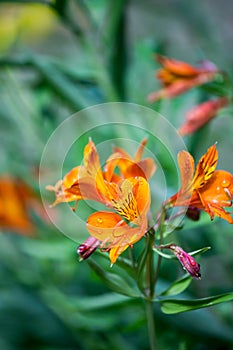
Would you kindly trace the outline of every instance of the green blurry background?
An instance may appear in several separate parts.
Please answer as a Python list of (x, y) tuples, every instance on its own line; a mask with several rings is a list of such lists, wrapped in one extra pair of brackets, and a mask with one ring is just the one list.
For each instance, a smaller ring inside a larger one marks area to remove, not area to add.
[[(29, 1), (0, 1), (0, 138), (1, 142), (0, 165), (2, 174), (11, 174), (25, 180), (39, 195), (38, 170), (43, 149), (53, 130), (70, 115), (86, 107), (105, 102), (124, 101), (141, 104), (161, 112), (176, 128), (182, 124), (185, 112), (204, 98), (206, 93), (195, 90), (175, 99), (150, 105), (145, 100), (149, 93), (160, 87), (153, 74), (158, 67), (152, 56), (156, 52), (193, 63), (203, 59), (209, 59), (232, 76), (233, 25), (232, 21), (233, 1), (187, 1), (175, 0), (157, 1), (65, 0), (60, 1)], [(64, 236), (51, 224), (34, 215), (33, 219), (37, 227), (34, 238), (27, 238), (9, 231), (0, 233), (0, 350), (34, 349), (45, 350), (65, 349), (92, 350), (112, 349), (117, 350), (148, 349), (147, 329), (143, 303), (113, 293), (98, 278), (85, 262), (79, 263), (76, 253), (77, 244)], [(174, 316), (165, 316), (156, 306), (157, 333), (162, 349), (192, 349), (196, 350), (215, 349), (233, 349), (233, 307), (232, 302), (208, 309), (184, 313)], [(232, 227), (219, 219), (212, 225), (205, 219), (196, 224), (187, 224), (177, 235), (177, 240), (187, 251), (210, 245), (212, 249), (201, 257), (203, 277), (201, 281), (193, 281), (185, 295), (194, 298), (231, 291), (233, 286)], [(193, 137), (186, 137), (185, 143), (196, 159), (216, 140), (220, 154), (219, 167), (233, 172), (232, 158), (233, 140), (232, 109), (228, 108)], [(166, 286), (183, 273), (178, 265), (164, 262), (161, 271), (160, 287)], [(158, 155), (168, 171), (168, 182), (172, 185), (172, 180), (177, 177), (175, 170), (169, 166), (169, 157), (161, 151)], [(97, 253), (94, 257), (110, 271), (108, 262)], [(101, 140), (105, 131), (98, 128), (95, 136), (96, 140)], [(109, 137), (121, 137), (116, 130), (109, 130)], [(77, 150), (77, 160), (82, 159), (82, 148)], [(72, 158), (66, 168), (77, 165)], [(48, 194), (48, 202), (53, 201), (53, 196)], [(136, 138), (133, 128), (130, 137)], [(156, 199), (156, 187), (152, 192)], [(114, 267), (116, 274), (119, 267)]]

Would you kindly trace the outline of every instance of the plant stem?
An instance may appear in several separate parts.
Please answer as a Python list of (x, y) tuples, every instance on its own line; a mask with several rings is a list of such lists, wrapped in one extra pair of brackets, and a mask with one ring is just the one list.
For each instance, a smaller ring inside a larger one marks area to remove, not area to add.
[[(163, 236), (164, 224), (166, 217), (166, 212), (165, 205), (163, 205), (161, 209), (161, 212), (159, 222), (159, 235), (160, 239), (159, 241), (159, 245), (162, 245), (163, 243)], [(154, 279), (154, 288), (158, 279), (159, 273), (159, 272), (162, 260), (162, 256), (160, 255), (158, 255), (157, 265), (155, 274)]]
[(152, 249), (154, 242), (154, 237), (155, 233), (154, 230), (150, 230), (147, 236), (147, 250), (146, 271), (146, 282), (147, 287), (145, 291), (146, 299), (146, 312), (148, 328), (148, 332), (150, 345), (150, 350), (155, 350), (156, 348), (156, 344), (155, 323), (153, 309), (154, 287), (154, 254)]
[(153, 308), (153, 301), (149, 299), (147, 299), (146, 302), (146, 313), (147, 319), (148, 331), (150, 346), (150, 350), (155, 350), (156, 348), (156, 341), (155, 324)]
[(148, 252), (146, 264), (146, 272), (147, 288), (146, 293), (147, 291), (147, 296), (150, 300), (151, 299), (154, 297), (154, 277), (153, 279), (154, 271), (154, 253), (152, 249), (154, 242), (154, 232), (151, 231), (148, 235), (147, 238)]

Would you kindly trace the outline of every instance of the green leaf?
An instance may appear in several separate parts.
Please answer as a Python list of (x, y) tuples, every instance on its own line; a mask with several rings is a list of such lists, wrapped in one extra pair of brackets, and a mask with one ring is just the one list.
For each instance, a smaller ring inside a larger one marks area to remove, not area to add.
[(194, 310), (198, 309), (212, 306), (221, 303), (233, 300), (233, 293), (225, 293), (227, 294), (223, 294), (215, 296), (200, 299), (192, 300), (178, 299), (174, 299), (160, 300), (161, 309), (164, 313), (169, 314), (174, 314), (182, 312)]
[[(124, 270), (133, 278), (135, 276), (135, 272), (131, 264), (131, 261), (128, 259), (122, 257), (118, 257), (118, 258), (114, 265), (118, 266)], [(103, 252), (97, 250), (97, 251), (94, 253), (99, 255), (103, 258), (109, 261), (109, 255), (107, 254), (103, 254)]]
[(164, 291), (159, 295), (166, 296), (170, 296), (178, 294), (183, 292), (190, 284), (192, 280), (192, 278), (190, 275), (186, 275), (180, 279), (177, 280), (173, 283)]
[(141, 297), (141, 296), (138, 291), (133, 288), (128, 282), (119, 275), (112, 273), (110, 273), (102, 269), (97, 263), (90, 259), (89, 258), (88, 263), (89, 265), (102, 280), (108, 287), (117, 293), (131, 297)]
[[(68, 296), (56, 288), (52, 286), (47, 286), (45, 290), (42, 291), (42, 296), (50, 305), (54, 305), (56, 308), (61, 305), (66, 308), (69, 313), (79, 312), (83, 312), (107, 309), (114, 309), (116, 306), (119, 307), (129, 303), (129, 298), (125, 296), (114, 293), (107, 293), (100, 295), (91, 296), (79, 298), (72, 296)], [(136, 302), (134, 299), (132, 299), (132, 302)]]
[(58, 94), (74, 108), (78, 110), (85, 108), (88, 104), (88, 103), (84, 96), (83, 97), (79, 88), (68, 79), (67, 79), (66, 75), (62, 72), (56, 67), (48, 61), (44, 60), (37, 56), (31, 56), (31, 64), (38, 69), (40, 73), (54, 91)]

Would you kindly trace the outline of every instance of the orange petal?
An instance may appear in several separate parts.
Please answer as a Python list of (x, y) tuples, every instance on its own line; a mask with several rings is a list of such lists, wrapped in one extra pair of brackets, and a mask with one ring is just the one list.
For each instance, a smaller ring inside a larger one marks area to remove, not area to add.
[(201, 209), (206, 211), (209, 215), (212, 221), (214, 218), (214, 216), (217, 216), (227, 221), (231, 224), (233, 224), (233, 219), (231, 216), (231, 214), (225, 211), (221, 204), (217, 203), (214, 202), (214, 197), (212, 201), (208, 201), (204, 196), (202, 192), (202, 194), (199, 193), (200, 198), (203, 208), (201, 208)]
[(184, 124), (179, 128), (179, 131), (180, 135), (192, 134), (200, 128), (207, 123), (213, 118), (215, 117), (219, 110), (225, 106), (229, 103), (229, 101), (225, 96), (221, 98), (209, 101), (207, 101), (195, 107), (188, 112), (186, 116), (186, 120)]
[(137, 204), (138, 211), (141, 217), (145, 217), (150, 207), (151, 199), (150, 192), (150, 188), (148, 182), (142, 177), (136, 177), (138, 178), (133, 178), (129, 179), (134, 185), (133, 191)]
[(191, 89), (199, 84), (200, 85), (199, 81), (196, 80), (196, 78), (192, 79), (182, 79), (180, 78), (176, 80), (173, 83), (166, 87), (150, 94), (149, 94), (148, 98), (147, 98), (149, 102), (154, 102), (161, 99), (166, 98), (172, 98), (182, 94), (187, 91)]
[(87, 199), (93, 199), (108, 205), (111, 198), (115, 196), (115, 188), (114, 184), (109, 183), (104, 180), (103, 174), (101, 170), (99, 158), (97, 151), (93, 142), (89, 141), (88, 145), (85, 147), (84, 154), (84, 166), (80, 172), (80, 178), (79, 182), (80, 192), (85, 195)]
[(131, 158), (129, 154), (125, 152), (122, 148), (114, 148), (115, 153), (108, 158), (105, 168), (105, 177), (107, 181), (111, 180), (113, 175), (114, 169), (118, 166), (120, 170), (121, 174), (125, 179), (131, 177), (140, 176), (148, 179), (152, 176), (156, 169), (156, 166), (152, 158), (148, 158), (141, 160), (144, 149), (147, 139), (144, 139), (139, 146), (138, 150), (136, 152), (134, 159)]
[(63, 189), (68, 188), (70, 188), (77, 180), (78, 182), (78, 178), (81, 166), (77, 166), (72, 169), (65, 175), (63, 179), (62, 184)]
[(218, 159), (218, 152), (216, 148), (216, 145), (212, 145), (207, 151), (201, 158), (198, 163), (196, 169), (195, 175), (193, 181), (193, 188), (195, 189), (199, 189), (203, 187), (212, 176), (216, 168), (217, 163)]
[(193, 88), (204, 84), (214, 79), (215, 73), (213, 72), (205, 72), (195, 77), (188, 79), (178, 77), (174, 82), (162, 89), (158, 91), (154, 92), (151, 93), (147, 98), (149, 102), (154, 102), (164, 98), (172, 98), (180, 95), (188, 91)]
[(128, 245), (125, 245), (121, 246), (117, 246), (110, 249), (109, 256), (111, 263), (112, 266), (116, 261), (120, 254), (121, 254), (130, 246)]
[(156, 165), (153, 159), (151, 158), (147, 158), (139, 162), (138, 163), (138, 168), (142, 170), (141, 171), (142, 174), (140, 175), (140, 173), (134, 174), (134, 176), (142, 176), (143, 177), (148, 180), (152, 177), (156, 170)]
[(98, 240), (102, 241), (101, 247), (110, 249), (110, 259), (112, 264), (114, 264), (120, 254), (132, 245), (142, 238), (146, 231), (147, 226), (137, 227), (133, 228), (126, 224), (119, 215), (114, 213), (108, 212), (97, 212), (88, 217), (87, 223), (87, 228), (91, 235)]
[(150, 203), (150, 191), (148, 182), (142, 177), (138, 177), (134, 178), (130, 178), (123, 181), (120, 185), (117, 193), (117, 197), (112, 201), (113, 207), (117, 212), (119, 214), (126, 219), (131, 222), (135, 224), (140, 226), (141, 224), (142, 217), (146, 216), (149, 209)]
[(181, 187), (179, 191), (168, 200), (168, 201), (171, 205), (182, 206), (188, 206), (191, 198), (193, 188), (192, 188), (194, 169), (194, 160), (190, 153), (187, 153), (189, 152), (182, 150), (184, 151), (179, 152), (178, 157), (178, 164), (180, 173), (181, 181)]
[(156, 73), (156, 77), (160, 82), (162, 85), (167, 86), (172, 84), (177, 78), (177, 76), (167, 70), (162, 68), (163, 69), (159, 69)]
[(214, 215), (219, 217), (227, 221), (231, 224), (233, 224), (233, 219), (230, 213), (229, 213), (223, 209), (223, 208), (216, 205), (212, 205), (211, 204), (210, 209), (214, 214)]
[(96, 148), (93, 142), (90, 140), (88, 144), (86, 146), (84, 150), (84, 167), (82, 167), (82, 172), (80, 169), (80, 177), (87, 177), (92, 178), (92, 179), (96, 185), (100, 193), (105, 193), (105, 185), (102, 172), (101, 169), (99, 158)]
[(191, 186), (194, 173), (194, 160), (190, 153), (189, 153), (185, 151), (181, 151), (178, 155), (178, 163), (180, 171), (181, 181), (181, 192), (189, 191), (193, 189), (192, 188)]
[(20, 180), (10, 177), (12, 176), (2, 175), (0, 178), (0, 227), (4, 229), (11, 230), (19, 234), (32, 235), (33, 231), (35, 228), (29, 214), (30, 209), (35, 209), (39, 215), (43, 214), (40, 207), (40, 204), (36, 197), (34, 192), (27, 184)]
[(122, 235), (126, 232), (129, 227), (119, 215), (115, 213), (100, 211), (102, 212), (96, 212), (89, 216), (88, 220), (87, 221), (87, 228), (91, 235), (99, 240), (103, 242), (111, 243), (117, 240)]
[[(104, 176), (107, 182), (108, 181), (118, 182), (122, 177), (126, 179), (127, 178), (137, 176), (141, 176), (147, 178), (147, 179), (152, 176), (155, 170), (155, 165), (153, 159), (148, 158), (144, 160), (137, 162), (128, 158), (122, 156), (121, 152), (116, 152), (109, 157), (106, 163), (105, 168)], [(115, 179), (118, 181), (114, 181), (114, 177), (115, 177), (114, 171), (117, 166), (118, 166), (120, 170), (121, 176), (120, 176)]]
[(124, 162), (124, 166), (122, 162), (119, 162), (119, 167), (125, 179), (133, 177), (142, 177), (148, 180), (154, 173), (156, 169), (155, 163), (154, 163), (153, 159), (149, 158), (148, 158), (136, 163), (131, 162), (129, 161), (126, 165), (126, 162)]
[(221, 170), (216, 170), (213, 175), (206, 185), (199, 190), (200, 195), (201, 195), (205, 202), (213, 203), (214, 205), (218, 205), (222, 207), (228, 207), (232, 206), (233, 192), (233, 176), (231, 173)]
[(147, 142), (147, 141), (146, 137), (145, 139), (143, 139), (137, 150), (135, 154), (134, 160), (136, 161), (134, 162), (138, 162), (141, 161), (145, 146)]
[(190, 77), (191, 77), (195, 76), (199, 74), (199, 69), (195, 67), (194, 67), (189, 64), (185, 62), (169, 58), (166, 57), (161, 55), (156, 55), (156, 58), (159, 63), (165, 68), (172, 73), (179, 76)]
[(114, 152), (107, 160), (104, 169), (104, 177), (107, 182), (111, 182), (112, 180), (114, 183), (113, 177), (114, 179), (115, 174), (114, 173), (115, 168), (117, 167), (122, 157), (122, 154), (119, 152)]

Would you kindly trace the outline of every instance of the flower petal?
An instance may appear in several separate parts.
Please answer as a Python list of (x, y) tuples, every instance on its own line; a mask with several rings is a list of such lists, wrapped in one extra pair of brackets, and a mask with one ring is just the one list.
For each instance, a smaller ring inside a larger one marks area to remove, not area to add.
[(117, 196), (113, 201), (112, 199), (113, 207), (117, 212), (119, 214), (126, 219), (132, 223), (140, 226), (143, 219), (146, 215), (149, 209), (150, 203), (150, 191), (148, 182), (142, 177), (132, 177), (122, 181), (118, 189)]
[(121, 246), (117, 246), (110, 249), (109, 256), (111, 263), (112, 266), (116, 261), (120, 254), (121, 254), (130, 246), (128, 245), (125, 245)]
[(125, 222), (118, 214), (109, 212), (99, 211), (101, 212), (96, 212), (90, 215), (87, 220), (87, 228), (91, 235), (97, 239), (103, 242), (104, 241), (110, 243), (114, 242), (115, 239), (120, 236), (127, 230), (128, 226)]
[(159, 63), (167, 70), (172, 73), (179, 76), (190, 77), (192, 77), (198, 75), (200, 71), (199, 70), (198, 68), (194, 67), (189, 64), (185, 62), (173, 59), (160, 55), (156, 55), (156, 58)]
[(140, 227), (135, 227), (133, 228), (126, 224), (119, 215), (114, 213), (108, 212), (97, 212), (91, 215), (90, 215), (87, 221), (87, 228), (91, 235), (96, 239), (101, 241), (101, 247), (110, 250), (110, 259), (112, 264), (114, 264), (119, 255), (130, 246), (132, 245), (142, 238), (146, 231), (147, 227), (145, 224)]
[(179, 134), (183, 136), (188, 134), (192, 134), (193, 133), (209, 122), (209, 121), (215, 117), (219, 110), (225, 106), (229, 103), (229, 101), (226, 97), (222, 97), (214, 100), (207, 101), (203, 103), (196, 106), (187, 113), (185, 122), (179, 129)]
[(147, 138), (143, 139), (136, 152), (134, 157), (135, 161), (136, 162), (137, 162), (141, 161), (145, 146), (147, 143), (147, 139), (145, 139)]
[(194, 173), (194, 160), (190, 153), (189, 153), (185, 151), (181, 151), (178, 155), (178, 163), (180, 171), (181, 181), (181, 193), (192, 190), (191, 186)]
[(145, 225), (143, 225), (143, 228), (139, 227), (135, 227), (133, 228), (128, 225), (118, 214), (109, 212), (99, 211), (101, 212), (96, 212), (92, 214), (88, 217), (87, 224), (87, 228), (91, 235), (102, 242), (102, 247), (109, 247), (134, 244), (138, 240), (139, 240), (146, 231)]
[(107, 181), (111, 181), (113, 178), (114, 171), (117, 166), (119, 167), (121, 174), (125, 179), (131, 177), (140, 176), (148, 179), (152, 176), (156, 169), (156, 166), (152, 158), (148, 158), (141, 160), (145, 145), (146, 145), (147, 139), (143, 139), (135, 154), (134, 159), (126, 152), (122, 148), (114, 147), (114, 152), (108, 159), (105, 166), (105, 172), (104, 176)]
[(218, 152), (215, 144), (208, 149), (206, 153), (202, 156), (197, 165), (196, 170), (193, 181), (193, 189), (199, 189), (203, 187), (212, 176), (216, 168), (218, 159)]
[(94, 189), (99, 191), (98, 192), (104, 197), (105, 197), (106, 191), (106, 187), (101, 169), (99, 158), (96, 148), (93, 142), (90, 140), (88, 144), (86, 146), (84, 150), (84, 166), (80, 172), (80, 178), (88, 178), (90, 182), (90, 186)]
[(80, 166), (77, 166), (70, 170), (64, 177), (62, 183), (63, 189), (70, 188), (74, 183), (78, 181), (79, 174), (80, 170)]

